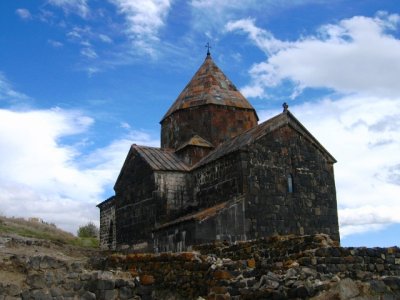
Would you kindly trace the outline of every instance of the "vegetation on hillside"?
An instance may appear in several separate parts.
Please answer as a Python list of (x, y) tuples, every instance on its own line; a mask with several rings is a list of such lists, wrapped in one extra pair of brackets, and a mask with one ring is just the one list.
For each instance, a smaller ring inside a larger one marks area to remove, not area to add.
[(97, 226), (92, 222), (90, 222), (87, 224), (79, 227), (79, 228), (77, 232), (77, 236), (83, 238), (95, 238), (99, 236), (99, 230)]
[(86, 247), (98, 247), (99, 242), (97, 237), (76, 237), (72, 234), (62, 230), (58, 228), (53, 224), (49, 224), (38, 220), (30, 219), (32, 220), (27, 220), (23, 218), (11, 218), (0, 216), (0, 234), (16, 234), (25, 237), (49, 240), (55, 242), (59, 243), (72, 245)]

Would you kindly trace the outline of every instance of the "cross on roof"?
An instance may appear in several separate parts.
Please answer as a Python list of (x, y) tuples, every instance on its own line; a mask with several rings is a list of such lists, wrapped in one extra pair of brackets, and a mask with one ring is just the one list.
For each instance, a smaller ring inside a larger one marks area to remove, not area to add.
[(204, 46), (207, 48), (207, 56), (210, 56), (210, 49), (212, 48), (209, 44), (209, 42), (206, 42), (208, 43)]
[(283, 109), (283, 113), (284, 112), (288, 111), (288, 107), (289, 107), (287, 103), (285, 101), (282, 105)]

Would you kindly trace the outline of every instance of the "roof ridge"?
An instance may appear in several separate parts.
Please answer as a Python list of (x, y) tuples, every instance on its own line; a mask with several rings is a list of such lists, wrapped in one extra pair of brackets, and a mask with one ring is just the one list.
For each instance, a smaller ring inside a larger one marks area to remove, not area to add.
[[(248, 145), (253, 141), (260, 139), (266, 134), (285, 124), (295, 123), (297, 126), (292, 125), (290, 126), (304, 136), (306, 136), (310, 141), (313, 144), (333, 162), (337, 161), (300, 122), (290, 111), (286, 110), (285, 111), (238, 135), (226, 141), (218, 146), (194, 165), (190, 168), (192, 170), (208, 163), (226, 155), (241, 149)], [(278, 121), (277, 120), (282, 117), (282, 122)], [(272, 125), (269, 131), (266, 128)], [(273, 127), (273, 125), (276, 120), (278, 122)]]

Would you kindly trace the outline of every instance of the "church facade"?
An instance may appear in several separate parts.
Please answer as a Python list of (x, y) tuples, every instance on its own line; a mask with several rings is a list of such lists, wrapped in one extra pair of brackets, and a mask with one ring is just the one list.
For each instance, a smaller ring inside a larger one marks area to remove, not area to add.
[(135, 251), (161, 252), (189, 250), (192, 245), (210, 242), (217, 240), (233, 242), (277, 235), (294, 234), (299, 235), (321, 233), (329, 234), (334, 240), (339, 241), (337, 206), (333, 166), (336, 160), (293, 115), (285, 105), (283, 112), (260, 124), (255, 110), (214, 62), (209, 53), (204, 62), (161, 120), (161, 148), (132, 145), (114, 187), (115, 195), (99, 204), (100, 214), (100, 243), (102, 249), (117, 249), (130, 248)]

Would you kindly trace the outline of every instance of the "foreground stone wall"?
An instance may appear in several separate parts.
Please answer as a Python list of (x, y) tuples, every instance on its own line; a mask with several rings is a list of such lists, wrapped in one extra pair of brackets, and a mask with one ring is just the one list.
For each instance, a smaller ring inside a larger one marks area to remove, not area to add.
[[(349, 248), (337, 247), (335, 242), (325, 235), (296, 237), (292, 236), (272, 238), (233, 244), (219, 243), (195, 247), (200, 252), (148, 254), (113, 254), (102, 262), (102, 268), (109, 270), (120, 270), (131, 273), (141, 284), (152, 288), (152, 296), (163, 295), (161, 299), (195, 299), (200, 296), (209, 299), (379, 299), (400, 299), (400, 251), (399, 247), (385, 248)], [(171, 296), (171, 290), (175, 298), (169, 298), (165, 295)]]
[(383, 248), (350, 248), (338, 247), (326, 234), (312, 236), (293, 236), (277, 237), (233, 244), (219, 243), (198, 246), (195, 252), (149, 254), (123, 254), (117, 253), (100, 256), (92, 256), (90, 260), (85, 262), (70, 262), (46, 255), (27, 257), (23, 255), (13, 255), (7, 260), (0, 261), (0, 271), (5, 273), (18, 270), (24, 278), (22, 283), (0, 283), (0, 299), (170, 299), (301, 299), (347, 299), (400, 299), (400, 251), (399, 247)]

